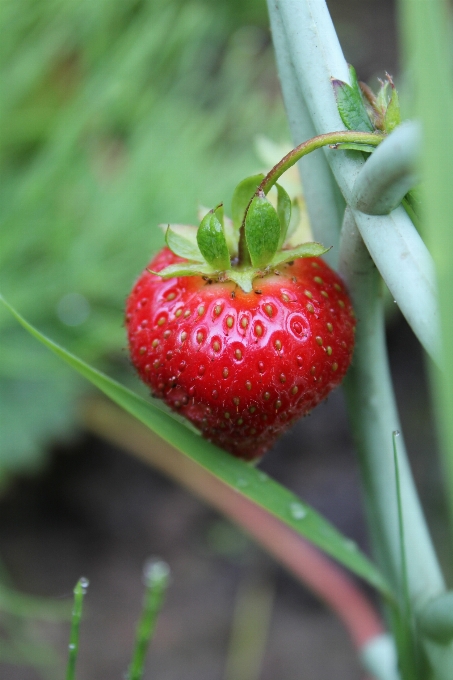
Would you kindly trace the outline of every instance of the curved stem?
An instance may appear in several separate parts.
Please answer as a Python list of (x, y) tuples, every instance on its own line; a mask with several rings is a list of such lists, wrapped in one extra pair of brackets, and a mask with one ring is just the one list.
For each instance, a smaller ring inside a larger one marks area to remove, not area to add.
[(291, 151), (272, 168), (263, 180), (258, 188), (256, 193), (261, 190), (267, 194), (281, 176), (285, 172), (304, 156), (318, 149), (328, 145), (334, 145), (346, 142), (377, 146), (385, 139), (385, 134), (375, 132), (371, 133), (355, 131), (336, 131), (316, 136), (302, 143)]
[(245, 248), (245, 227), (246, 217), (253, 198), (261, 192), (268, 193), (282, 175), (303, 157), (308, 154), (316, 150), (329, 145), (333, 146), (339, 144), (347, 142), (368, 145), (377, 146), (385, 139), (385, 135), (381, 133), (371, 133), (355, 131), (337, 131), (316, 136), (303, 142), (292, 150), (272, 168), (263, 180), (250, 200), (245, 211), (240, 230), (239, 241), (239, 265), (244, 264), (243, 259), (243, 255)]

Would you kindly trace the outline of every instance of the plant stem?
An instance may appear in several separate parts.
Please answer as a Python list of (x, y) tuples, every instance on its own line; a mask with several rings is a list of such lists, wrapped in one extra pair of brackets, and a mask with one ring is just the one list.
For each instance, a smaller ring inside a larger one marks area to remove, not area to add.
[(74, 588), (74, 603), (72, 615), (69, 649), (69, 653), (66, 676), (66, 680), (75, 680), (75, 670), (79, 645), (80, 624), (82, 615), (83, 605), (83, 600), (89, 584), (88, 579), (81, 577)]
[(244, 265), (244, 253), (246, 250), (245, 225), (248, 211), (252, 202), (253, 198), (261, 192), (268, 193), (282, 175), (303, 157), (316, 150), (329, 145), (334, 145), (346, 142), (354, 142), (356, 143), (377, 146), (386, 138), (382, 133), (371, 133), (355, 131), (337, 131), (316, 136), (303, 142), (298, 146), (293, 149), (273, 167), (265, 177), (250, 200), (245, 211), (239, 234), (239, 265)]
[(141, 618), (138, 624), (136, 634), (136, 640), (131, 663), (129, 669), (127, 676), (127, 680), (141, 680), (143, 675), (145, 658), (155, 627), (158, 615), (160, 611), (168, 584), (170, 571), (168, 565), (164, 562), (160, 560), (151, 560), (145, 567), (145, 577), (146, 589)]
[(354, 185), (350, 206), (367, 214), (378, 215), (384, 215), (389, 213), (401, 203), (405, 196), (419, 181), (417, 170), (417, 163), (421, 148), (421, 130), (419, 125), (413, 122), (408, 122), (399, 126), (369, 158), (361, 170)]
[[(342, 244), (340, 256), (340, 270), (348, 286), (358, 319), (356, 345), (354, 360), (345, 382), (350, 418), (359, 455), (365, 498), (374, 545), (383, 569), (397, 590), (402, 590), (400, 541), (398, 529), (398, 509), (395, 494), (395, 473), (392, 442), (392, 431), (401, 430), (390, 375), (385, 340), (385, 327), (382, 301), (380, 276), (361, 238), (352, 211), (347, 210), (342, 233)], [(444, 583), (419, 502), (405, 451), (403, 436), (399, 435), (398, 446), (401, 495), (405, 511), (405, 548), (407, 559), (409, 589), (412, 600), (425, 601), (444, 590)]]

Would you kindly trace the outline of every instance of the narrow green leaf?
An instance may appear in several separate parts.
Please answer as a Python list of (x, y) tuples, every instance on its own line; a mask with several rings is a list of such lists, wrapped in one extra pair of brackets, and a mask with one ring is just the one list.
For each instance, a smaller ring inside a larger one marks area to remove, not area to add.
[(403, 507), (401, 491), (397, 441), (400, 434), (399, 431), (394, 431), (392, 435), (395, 472), (396, 497), (397, 501), (399, 538), (400, 548), (400, 560), (402, 591), (400, 595), (400, 615), (398, 623), (398, 634), (399, 664), (402, 677), (402, 680), (416, 680), (420, 678), (419, 671), (420, 665), (417, 661), (417, 651), (415, 641), (415, 631), (413, 610), (410, 596), (405, 541)]
[(66, 680), (75, 680), (75, 670), (79, 646), (79, 641), (80, 625), (83, 608), (83, 600), (89, 584), (88, 579), (81, 577), (74, 588), (74, 605), (72, 615), (69, 649), (68, 661), (66, 673)]
[(193, 260), (203, 262), (203, 257), (196, 243), (192, 242), (180, 234), (172, 230), (169, 224), (165, 236), (165, 240), (167, 245), (170, 249), (174, 253), (180, 257), (190, 260)]
[(285, 189), (277, 183), (276, 186), (278, 194), (277, 205), (277, 212), (280, 222), (280, 236), (278, 244), (278, 248), (282, 247), (286, 239), (291, 217), (291, 200)]
[(173, 415), (164, 411), (151, 401), (147, 401), (73, 355), (43, 335), (18, 314), (1, 296), (0, 300), (7, 307), (16, 319), (28, 332), (81, 374), (117, 404), (197, 464), (228, 486), (277, 518), (300, 535), (309, 540), (376, 588), (386, 597), (393, 601), (393, 595), (386, 581), (374, 564), (353, 544), (320, 515), (291, 492), (257, 469), (219, 449), (184, 425)]
[(245, 233), (246, 241), (252, 264), (255, 267), (265, 267), (270, 263), (278, 247), (280, 236), (280, 219), (275, 209), (267, 199), (262, 192), (253, 199), (247, 214), (245, 226)]
[(198, 275), (202, 276), (204, 275), (208, 276), (217, 273), (208, 265), (203, 265), (200, 263), (193, 263), (191, 262), (187, 263), (183, 262), (171, 265), (157, 272), (148, 268), (149, 273), (157, 275), (164, 279), (177, 277)]
[(347, 129), (366, 132), (374, 130), (365, 107), (360, 89), (357, 90), (341, 80), (333, 79), (332, 82), (339, 112), (342, 120)]
[(154, 632), (158, 615), (161, 609), (169, 581), (170, 571), (168, 564), (160, 560), (153, 559), (145, 566), (145, 581), (146, 589), (141, 617), (137, 627), (135, 644), (131, 662), (127, 676), (128, 680), (142, 680), (143, 677), (146, 654)]
[(386, 110), (384, 118), (384, 127), (385, 131), (389, 133), (394, 130), (397, 126), (401, 124), (401, 117), (399, 101), (397, 90), (393, 86), (391, 97)]
[(330, 250), (321, 244), (314, 242), (308, 242), (291, 249), (279, 251), (272, 259), (272, 265), (275, 266), (300, 258), (309, 257), (318, 257), (324, 254)]
[[(210, 211), (203, 219), (200, 224), (197, 234), (197, 240), (200, 251), (207, 263), (216, 270), (224, 270), (230, 268), (230, 257), (223, 226), (216, 215), (215, 211)], [(218, 215), (223, 219), (223, 206)]]
[(359, 151), (367, 153), (371, 153), (375, 151), (376, 147), (369, 145), (350, 142), (340, 143), (331, 146), (330, 148), (337, 150), (350, 150)]
[(238, 234), (244, 217), (245, 211), (250, 201), (264, 177), (264, 174), (257, 174), (249, 177), (240, 182), (235, 188), (232, 199), (232, 215), (233, 225), (236, 232)]

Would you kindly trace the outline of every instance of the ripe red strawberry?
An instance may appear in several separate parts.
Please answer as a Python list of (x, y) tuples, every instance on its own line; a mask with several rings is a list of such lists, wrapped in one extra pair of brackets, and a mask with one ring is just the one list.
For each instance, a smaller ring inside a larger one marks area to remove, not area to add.
[[(188, 419), (212, 442), (236, 456), (249, 460), (259, 457), (271, 446), (277, 437), (301, 416), (307, 413), (341, 382), (350, 364), (354, 341), (354, 319), (350, 300), (338, 275), (320, 257), (304, 257), (259, 269), (249, 266), (250, 280), (240, 286), (231, 278), (240, 276), (232, 270), (187, 276), (187, 261), (164, 247), (136, 283), (127, 301), (126, 318), (131, 358), (142, 380), (151, 387), (152, 393)], [(287, 259), (296, 251), (282, 251)], [(192, 265), (203, 273), (204, 265)], [(160, 272), (170, 278), (162, 278), (152, 272)]]

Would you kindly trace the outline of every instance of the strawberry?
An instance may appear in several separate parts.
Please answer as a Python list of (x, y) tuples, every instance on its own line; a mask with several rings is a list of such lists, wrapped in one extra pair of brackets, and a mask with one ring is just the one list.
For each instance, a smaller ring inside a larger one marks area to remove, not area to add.
[[(340, 278), (317, 254), (327, 250), (318, 244), (304, 244), (292, 250), (281, 248), (290, 219), (288, 209), (282, 220), (282, 200), (288, 202), (278, 186), (280, 204), (276, 210), (260, 191), (249, 201), (258, 180), (256, 176), (240, 184), (233, 202), (233, 217), (238, 203), (242, 205), (236, 226), (224, 221), (220, 205), (204, 218), (197, 233), (190, 226), (182, 233), (167, 229), (167, 246), (160, 251), (137, 281), (127, 301), (126, 318), (131, 359), (140, 377), (152, 389), (152, 394), (193, 423), (207, 439), (236, 456), (248, 460), (262, 456), (280, 434), (324, 399), (342, 380), (350, 364), (354, 343), (354, 317), (351, 303)], [(246, 261), (240, 259), (241, 246)]]

